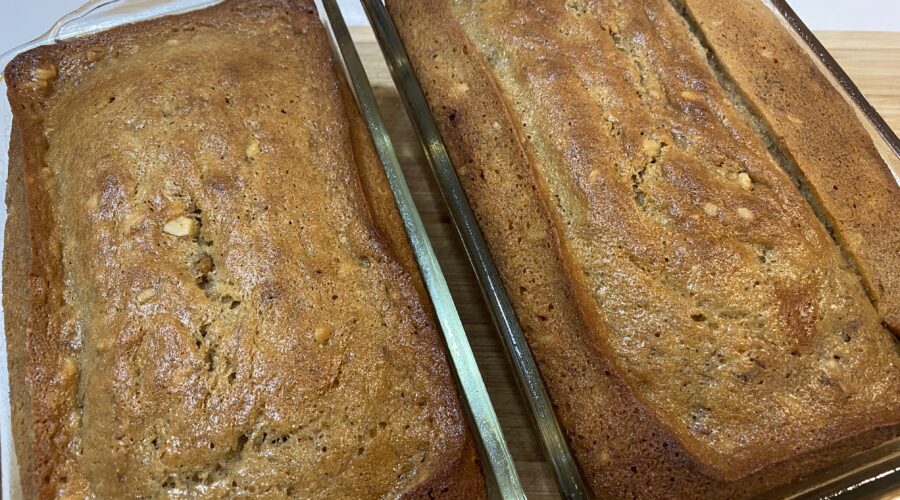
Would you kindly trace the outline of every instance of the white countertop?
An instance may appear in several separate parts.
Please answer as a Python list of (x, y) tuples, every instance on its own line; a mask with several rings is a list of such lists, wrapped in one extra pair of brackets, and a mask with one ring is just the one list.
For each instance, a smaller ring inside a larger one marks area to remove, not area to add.
[[(889, 31), (900, 31), (900, 0), (789, 0), (791, 4), (805, 22), (814, 30)], [(8, 49), (32, 39), (47, 30), (56, 19), (83, 4), (86, 0), (0, 0), (0, 54)], [(358, 0), (339, 0), (348, 24), (366, 24), (366, 19)]]

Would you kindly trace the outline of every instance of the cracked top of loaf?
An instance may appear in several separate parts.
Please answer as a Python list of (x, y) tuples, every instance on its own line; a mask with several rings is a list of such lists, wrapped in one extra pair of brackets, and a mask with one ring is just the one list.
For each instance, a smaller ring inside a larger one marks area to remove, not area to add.
[(441, 496), (449, 491), (483, 495), (482, 479), (438, 335), (385, 180), (347, 88), (339, 78), (312, 0), (231, 0), (207, 10), (128, 26), (21, 54), (5, 69), (14, 116), (4, 274), (6, 333), (10, 340), (15, 430), (25, 491), (40, 496), (188, 496), (283, 495), (309, 497)]

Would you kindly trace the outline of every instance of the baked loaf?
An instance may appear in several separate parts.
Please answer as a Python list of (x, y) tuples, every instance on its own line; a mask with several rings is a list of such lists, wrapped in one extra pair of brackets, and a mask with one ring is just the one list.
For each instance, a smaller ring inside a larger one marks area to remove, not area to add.
[[(388, 5), (506, 285), (579, 464), (595, 491), (617, 497), (745, 497), (765, 492), (897, 435), (900, 417), (900, 344), (882, 323), (887, 300), (867, 295), (861, 279), (780, 162), (793, 146), (774, 137), (741, 99), (739, 86), (709, 58), (704, 41), (680, 7), (666, 0), (508, 1), (391, 0)], [(749, 2), (715, 2), (717, 15), (743, 20), (721, 30), (746, 34), (774, 31), (774, 17), (737, 15)], [(840, 126), (854, 131), (852, 142), (866, 153), (852, 163), (871, 177), (888, 181), (887, 168), (855, 119)], [(858, 195), (879, 199), (865, 205), (885, 216), (900, 209), (896, 187), (881, 183)], [(897, 267), (868, 267), (887, 290), (897, 277)], [(844, 155), (838, 144), (819, 143), (818, 158)], [(799, 171), (816, 171), (816, 158), (794, 154)], [(741, 68), (780, 73), (782, 67), (759, 61)], [(832, 91), (816, 107), (847, 108)], [(831, 123), (812, 119), (803, 133), (810, 136)], [(873, 244), (897, 255), (896, 239)], [(806, 61), (796, 48), (782, 48), (786, 56)], [(767, 41), (787, 46), (794, 42), (781, 36)], [(803, 79), (778, 79), (802, 87)]]
[(11, 148), (3, 296), (11, 371), (14, 429), (22, 483), (27, 497), (318, 497), (322, 498), (484, 496), (483, 480), (438, 335), (387, 184), (347, 87), (340, 80), (312, 1), (232, 0), (203, 11), (128, 26), (19, 55), (5, 70), (14, 117)]

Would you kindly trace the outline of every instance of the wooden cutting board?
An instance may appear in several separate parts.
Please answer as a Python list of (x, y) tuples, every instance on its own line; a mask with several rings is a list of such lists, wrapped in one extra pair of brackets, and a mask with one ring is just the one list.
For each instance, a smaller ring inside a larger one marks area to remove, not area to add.
[[(389, 131), (411, 190), (447, 279), (508, 442), (526, 492), (531, 499), (559, 498), (550, 466), (545, 460), (526, 407), (521, 398), (506, 357), (474, 277), (413, 130), (408, 120), (372, 31), (367, 27), (352, 27), (352, 33), (388, 126)], [(846, 32), (822, 32), (817, 35), (895, 131), (900, 130), (900, 33)]]

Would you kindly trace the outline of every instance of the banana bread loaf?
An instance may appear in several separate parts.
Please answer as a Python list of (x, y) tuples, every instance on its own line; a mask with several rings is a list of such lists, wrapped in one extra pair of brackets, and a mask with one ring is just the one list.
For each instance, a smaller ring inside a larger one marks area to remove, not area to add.
[[(596, 492), (618, 497), (745, 497), (764, 492), (898, 434), (900, 418), (900, 345), (884, 325), (859, 276), (774, 154), (792, 144), (774, 141), (743, 104), (678, 5), (667, 0), (476, 1), (392, 0), (388, 5), (506, 285), (579, 464)], [(881, 206), (900, 208), (897, 190), (877, 185), (871, 192)], [(855, 165), (873, 172), (887, 170), (878, 154), (862, 156)], [(755, 33), (759, 21), (749, 16), (738, 32)], [(836, 93), (817, 106), (844, 106)], [(719, 13), (746, 6), (717, 2)], [(761, 63), (742, 68), (781, 71)], [(845, 154), (836, 145), (821, 156)], [(810, 121), (806, 134), (823, 124)], [(862, 127), (856, 120), (841, 127)]]
[(14, 119), (11, 144), (3, 299), (10, 359), (14, 428), (22, 483), (27, 497), (407, 497), (484, 496), (483, 480), (438, 334), (387, 184), (351, 95), (336, 71), (326, 36), (310, 0), (231, 0), (206, 10), (127, 26), (21, 54), (5, 69)]

